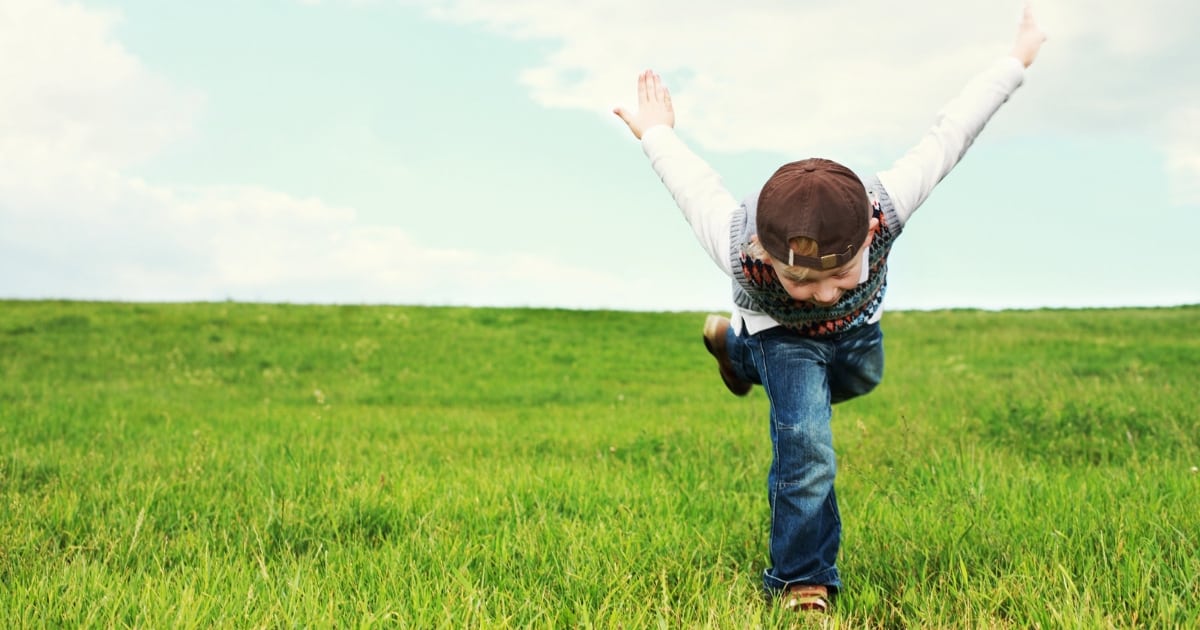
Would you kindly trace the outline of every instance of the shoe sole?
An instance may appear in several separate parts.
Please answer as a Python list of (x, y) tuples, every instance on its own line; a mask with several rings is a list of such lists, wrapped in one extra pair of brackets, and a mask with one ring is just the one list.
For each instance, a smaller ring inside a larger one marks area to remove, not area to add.
[(722, 365), (721, 354), (726, 354), (724, 341), (719, 331), (725, 319), (718, 315), (709, 315), (706, 319), (703, 335), (703, 339), (707, 350), (718, 362), (719, 373), (727, 389), (736, 396), (746, 396), (752, 389), (752, 384), (738, 379), (731, 374), (727, 374)]

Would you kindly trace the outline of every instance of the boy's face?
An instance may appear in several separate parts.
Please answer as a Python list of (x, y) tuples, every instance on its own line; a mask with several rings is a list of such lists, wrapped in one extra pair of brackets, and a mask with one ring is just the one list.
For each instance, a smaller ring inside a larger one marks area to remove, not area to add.
[(828, 270), (809, 270), (803, 279), (797, 278), (791, 270), (795, 269), (772, 259), (771, 263), (781, 283), (790, 296), (797, 301), (807, 302), (820, 306), (832, 306), (841, 298), (845, 291), (852, 289), (858, 285), (861, 274), (862, 256), (855, 256), (854, 260), (840, 267)]
[(773, 267), (781, 283), (790, 296), (797, 301), (808, 302), (818, 306), (831, 306), (838, 302), (844, 293), (858, 285), (861, 277), (864, 251), (868, 251), (879, 220), (872, 218), (867, 236), (859, 251), (851, 261), (842, 266), (826, 270), (807, 269), (802, 279), (796, 275), (797, 267), (790, 267), (784, 263), (775, 260), (767, 254), (765, 258)]

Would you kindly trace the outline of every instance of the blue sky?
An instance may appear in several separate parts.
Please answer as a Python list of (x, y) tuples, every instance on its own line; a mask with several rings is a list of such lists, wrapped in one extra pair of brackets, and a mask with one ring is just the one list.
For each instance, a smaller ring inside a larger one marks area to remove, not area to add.
[[(0, 5), (0, 297), (141, 300), (216, 300), (542, 306), (652, 310), (727, 310), (728, 282), (697, 245), (633, 138), (609, 111), (616, 104), (633, 105), (636, 73), (647, 66), (660, 71), (674, 92), (680, 135), (717, 168), (736, 197), (750, 193), (782, 162), (813, 156), (832, 157), (864, 173), (885, 167), (921, 135), (939, 108), (972, 74), (1007, 52), (1021, 7), (1019, 1), (839, 2), (553, 2), (542, 0), (205, 0), (4, 0)], [(1043, 0), (1034, 6), (1050, 37), (1022, 87), (909, 224), (890, 259), (889, 308), (1163, 305), (1200, 302), (1195, 241), (1200, 225), (1200, 83), (1200, 45), (1190, 31), (1200, 20), (1199, 6), (1179, 0), (1152, 0), (1137, 6), (1102, 6), (1082, 0)]]

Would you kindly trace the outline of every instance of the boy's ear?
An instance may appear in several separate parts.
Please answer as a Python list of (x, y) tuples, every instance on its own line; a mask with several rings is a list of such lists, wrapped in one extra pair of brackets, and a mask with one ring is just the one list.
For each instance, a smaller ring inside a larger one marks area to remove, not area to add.
[(866, 238), (861, 248), (869, 248), (879, 224), (878, 218), (872, 217), (870, 221)]

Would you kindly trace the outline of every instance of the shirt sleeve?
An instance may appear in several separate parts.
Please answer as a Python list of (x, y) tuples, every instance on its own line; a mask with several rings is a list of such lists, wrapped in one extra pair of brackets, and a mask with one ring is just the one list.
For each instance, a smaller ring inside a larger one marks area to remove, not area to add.
[(720, 177), (712, 167), (690, 150), (675, 133), (673, 129), (664, 124), (648, 129), (642, 136), (642, 147), (653, 168), (669, 191), (700, 244), (718, 266), (728, 274), (732, 274), (729, 256), (731, 216), (740, 204), (725, 187)]
[(1025, 69), (1022, 63), (1014, 57), (1005, 57), (972, 79), (961, 92), (942, 108), (933, 125), (917, 144), (887, 170), (877, 173), (882, 185), (892, 199), (901, 225), (907, 221), (911, 215), (928, 197), (934, 188), (958, 163), (992, 116), (1022, 83)]

